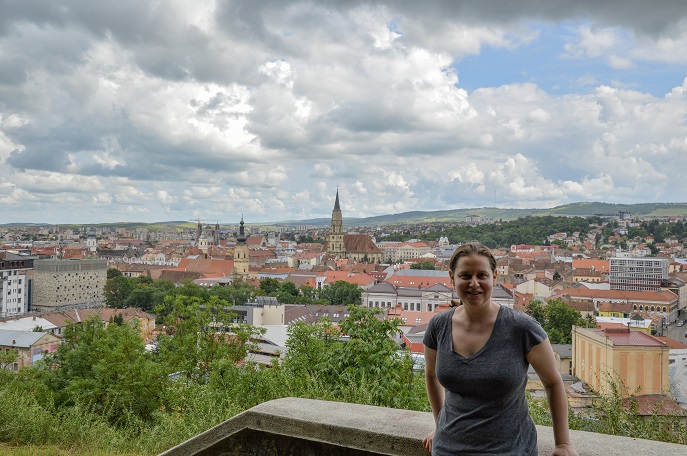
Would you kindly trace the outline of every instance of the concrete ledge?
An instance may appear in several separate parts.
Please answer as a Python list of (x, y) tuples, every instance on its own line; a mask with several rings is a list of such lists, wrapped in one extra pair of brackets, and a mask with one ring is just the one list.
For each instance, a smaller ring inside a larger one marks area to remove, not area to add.
[[(345, 403), (296, 398), (283, 398), (258, 405), (163, 453), (164, 456), (255, 455), (263, 456), (276, 455), (343, 455), (350, 456), (389, 455), (408, 456), (425, 454), (420, 440), (432, 430), (434, 425), (431, 413)], [(683, 456), (687, 454), (687, 446), (625, 437), (619, 437), (580, 431), (571, 431), (571, 441), (581, 456), (608, 456), (634, 454), (659, 454), (663, 456)], [(554, 447), (552, 428), (538, 426), (539, 455), (549, 455)]]

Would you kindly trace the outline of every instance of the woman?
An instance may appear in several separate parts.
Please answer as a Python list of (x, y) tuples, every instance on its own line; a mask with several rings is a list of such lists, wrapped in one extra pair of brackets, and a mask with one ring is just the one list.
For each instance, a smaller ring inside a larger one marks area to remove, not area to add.
[(437, 429), (423, 440), (423, 447), (434, 456), (491, 454), (520, 456), (537, 454), (536, 428), (528, 412), (525, 392), (528, 364), (532, 365), (545, 387), (553, 420), (554, 436), (556, 447), (551, 455), (562, 456), (578, 455), (570, 443), (567, 416), (567, 399), (561, 377), (557, 370), (554, 354), (545, 332), (535, 320), (528, 316), (491, 301), (491, 295), (497, 274), (495, 258), (487, 248), (478, 242), (461, 245), (453, 254), (449, 264), (449, 275), (461, 302), (452, 301), (452, 308), (433, 317), (424, 336), (426, 367), (426, 388)]

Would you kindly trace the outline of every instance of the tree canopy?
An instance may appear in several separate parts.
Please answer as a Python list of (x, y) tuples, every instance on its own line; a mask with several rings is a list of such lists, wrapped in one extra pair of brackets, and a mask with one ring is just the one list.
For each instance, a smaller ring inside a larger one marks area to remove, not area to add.
[(572, 325), (586, 327), (590, 326), (590, 321), (584, 318), (581, 313), (562, 300), (553, 299), (549, 301), (545, 304), (538, 300), (532, 300), (526, 308), (526, 312), (540, 323), (546, 332), (552, 344), (568, 344), (572, 343)]

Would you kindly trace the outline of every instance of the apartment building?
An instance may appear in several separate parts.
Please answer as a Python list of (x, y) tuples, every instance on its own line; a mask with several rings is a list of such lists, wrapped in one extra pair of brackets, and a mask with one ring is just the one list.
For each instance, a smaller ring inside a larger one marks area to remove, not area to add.
[(665, 258), (631, 257), (614, 257), (610, 259), (609, 283), (612, 290), (656, 290), (660, 289), (662, 282), (668, 278), (668, 274), (669, 260)]
[(20, 256), (7, 253), (2, 253), (0, 257), (0, 317), (25, 314), (29, 309), (29, 278), (30, 272), (33, 267), (33, 260), (27, 259)]

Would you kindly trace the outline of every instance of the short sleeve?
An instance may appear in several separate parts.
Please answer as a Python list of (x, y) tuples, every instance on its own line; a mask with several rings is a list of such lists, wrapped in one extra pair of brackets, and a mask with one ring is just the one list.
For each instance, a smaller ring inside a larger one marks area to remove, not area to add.
[(526, 314), (520, 314), (520, 318), (522, 327), (522, 344), (523, 352), (526, 356), (533, 347), (541, 343), (548, 337), (547, 334), (537, 320)]
[(423, 344), (427, 347), (433, 350), (437, 350), (437, 345), (438, 347), (437, 340), (436, 327), (437, 317), (440, 315), (435, 315), (435, 317), (431, 318), (429, 322), (423, 338)]

